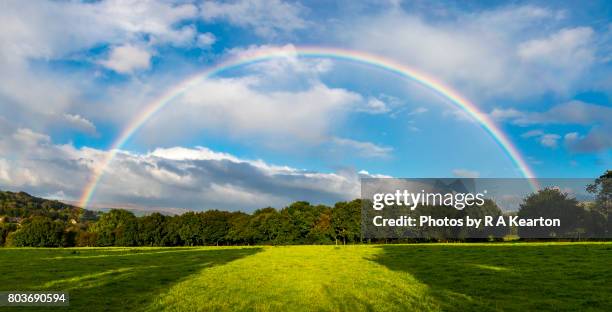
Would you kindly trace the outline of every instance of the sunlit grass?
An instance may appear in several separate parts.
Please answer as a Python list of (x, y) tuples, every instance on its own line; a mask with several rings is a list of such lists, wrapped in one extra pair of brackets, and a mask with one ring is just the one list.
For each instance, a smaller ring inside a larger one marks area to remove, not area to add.
[(294, 311), (313, 310), (345, 311), (366, 310), (382, 310), (397, 309), (402, 306), (423, 310), (436, 309), (437, 305), (433, 299), (426, 296), (428, 287), (412, 277), (396, 274), (385, 267), (368, 260), (381, 251), (377, 248), (358, 246), (335, 247), (329, 246), (292, 246), (266, 248), (256, 256), (243, 258), (228, 264), (206, 270), (197, 276), (177, 284), (156, 302), (153, 309), (184, 310), (290, 310)]
[(0, 249), (0, 290), (65, 290), (70, 292), (70, 310), (89, 311), (116, 310), (224, 311), (237, 310), (266, 311), (360, 311), (515, 310), (612, 310), (612, 243), (540, 243), (534, 244), (508, 243), (503, 244), (453, 244), (250, 247), (28, 249)]

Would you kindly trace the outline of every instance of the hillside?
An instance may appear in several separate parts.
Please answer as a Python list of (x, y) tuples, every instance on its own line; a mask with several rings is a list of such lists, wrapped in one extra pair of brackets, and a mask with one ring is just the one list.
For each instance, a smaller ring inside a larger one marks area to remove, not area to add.
[(8, 221), (18, 222), (23, 219), (35, 216), (45, 216), (55, 220), (68, 221), (72, 219), (79, 221), (96, 219), (97, 213), (74, 206), (66, 204), (56, 200), (50, 200), (33, 196), (24, 192), (20, 192), (0, 191), (0, 218), (4, 218)]

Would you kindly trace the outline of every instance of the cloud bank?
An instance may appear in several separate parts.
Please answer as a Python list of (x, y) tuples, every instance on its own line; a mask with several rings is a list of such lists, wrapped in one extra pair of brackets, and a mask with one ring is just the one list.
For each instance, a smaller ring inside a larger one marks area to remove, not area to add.
[[(354, 199), (359, 196), (359, 177), (368, 174), (347, 170), (325, 173), (269, 164), (262, 160), (242, 159), (233, 155), (214, 151), (204, 147), (187, 148), (183, 147), (157, 148), (150, 153), (137, 153), (120, 151), (104, 173), (94, 197), (94, 201), (119, 204), (130, 203), (129, 207), (207, 209), (225, 209), (249, 211), (271, 205), (279, 207), (298, 200), (308, 199), (314, 202), (331, 204), (337, 201)], [(3, 153), (0, 159), (0, 188), (7, 189), (24, 190), (53, 197), (60, 193), (64, 199), (77, 199), (82, 191), (81, 187), (86, 184), (93, 169), (102, 164), (105, 151), (85, 147), (77, 148), (69, 144), (59, 145), (53, 143), (49, 136), (24, 128), (3, 127), (3, 135), (0, 141), (0, 149), (12, 153)]]

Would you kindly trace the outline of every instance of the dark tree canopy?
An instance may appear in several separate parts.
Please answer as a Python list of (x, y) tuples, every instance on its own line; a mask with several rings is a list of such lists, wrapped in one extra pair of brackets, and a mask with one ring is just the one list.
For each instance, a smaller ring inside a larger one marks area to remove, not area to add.
[(68, 245), (64, 233), (64, 225), (58, 221), (54, 221), (47, 217), (36, 216), (21, 226), (19, 230), (15, 232), (14, 236), (12, 239), (14, 246), (53, 247), (59, 247)]
[(599, 213), (588, 210), (581, 206), (577, 200), (566, 193), (554, 188), (546, 188), (530, 195), (522, 203), (518, 212), (518, 216), (522, 218), (557, 218), (563, 220), (560, 227), (523, 227), (519, 228), (518, 235), (522, 237), (548, 237), (552, 238), (559, 237), (589, 236), (596, 237), (600, 235), (602, 230), (601, 219), (597, 216)]

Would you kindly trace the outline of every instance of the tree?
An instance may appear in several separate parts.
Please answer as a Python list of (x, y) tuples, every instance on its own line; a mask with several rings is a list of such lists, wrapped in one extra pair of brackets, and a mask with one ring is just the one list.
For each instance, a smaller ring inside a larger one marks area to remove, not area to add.
[(133, 213), (122, 209), (114, 209), (102, 215), (97, 223), (92, 227), (92, 231), (98, 235), (97, 242), (97, 246), (134, 246), (138, 244), (138, 222)]
[(185, 245), (191, 246), (202, 245), (204, 241), (202, 234), (202, 221), (200, 217), (194, 212), (188, 212), (178, 217), (178, 233), (181, 240)]
[(598, 203), (602, 213), (607, 216), (609, 212), (610, 207), (612, 207), (612, 170), (608, 170), (593, 182), (594, 183), (587, 186), (587, 191), (590, 193), (596, 194)]
[(180, 216), (174, 216), (172, 217), (166, 217), (165, 224), (165, 235), (162, 239), (161, 246), (180, 246), (186, 244), (182, 240), (180, 236), (180, 229), (182, 220)]
[[(612, 231), (612, 220), (610, 217), (610, 212), (612, 209), (612, 170), (608, 170), (598, 178), (591, 184), (587, 186), (587, 190), (589, 193), (596, 194), (596, 199), (593, 211), (593, 216), (589, 219), (593, 220), (593, 224), (601, 223), (602, 230), (601, 237), (607, 237)], [(598, 212), (601, 215), (597, 215)]]
[(13, 245), (19, 247), (25, 246), (38, 247), (59, 247), (64, 246), (64, 224), (58, 221), (54, 221), (47, 217), (36, 216), (27, 222), (26, 221), (18, 231), (16, 231), (12, 239)]
[(542, 226), (534, 227), (520, 227), (518, 230), (518, 236), (526, 238), (543, 238), (566, 237), (572, 237), (576, 231), (584, 225), (584, 220), (586, 216), (586, 211), (581, 207), (575, 198), (571, 198), (567, 193), (563, 193), (557, 189), (553, 188), (546, 188), (534, 193), (525, 198), (517, 214), (519, 218), (556, 218), (563, 220), (560, 227), (546, 227)]
[(166, 217), (158, 212), (142, 217), (138, 219), (138, 231), (139, 245), (152, 246), (163, 246), (164, 242), (164, 238), (167, 234), (166, 221)]
[(229, 215), (228, 223), (229, 227), (226, 237), (226, 240), (231, 243), (236, 244), (248, 244), (253, 243), (253, 239), (254, 233), (249, 225), (251, 216), (245, 213), (241, 212), (234, 212)]
[(217, 245), (224, 242), (228, 233), (229, 229), (229, 219), (230, 215), (228, 212), (216, 210), (209, 210), (198, 214), (202, 225), (202, 233), (201, 231), (202, 241), (204, 244)]
[(312, 243), (318, 243), (323, 244), (330, 243), (334, 241), (336, 236), (332, 223), (333, 213), (331, 208), (326, 206), (318, 206), (322, 208), (320, 208), (318, 215), (309, 233), (308, 232), (307, 240)]
[(279, 238), (281, 231), (281, 215), (273, 208), (270, 207), (256, 210), (250, 220), (249, 225), (249, 231), (253, 233), (253, 239), (255, 243), (274, 244), (279, 243)]
[(284, 208), (280, 211), (282, 222), (281, 232), (283, 241), (283, 243), (294, 244), (313, 243), (313, 237), (309, 236), (320, 216), (322, 212), (327, 208), (323, 205), (313, 206), (308, 202), (304, 201), (298, 201)]
[(332, 213), (332, 222), (336, 237), (342, 239), (343, 244), (350, 242), (357, 242), (361, 241), (361, 199), (357, 199), (350, 202), (339, 202), (335, 204)]

